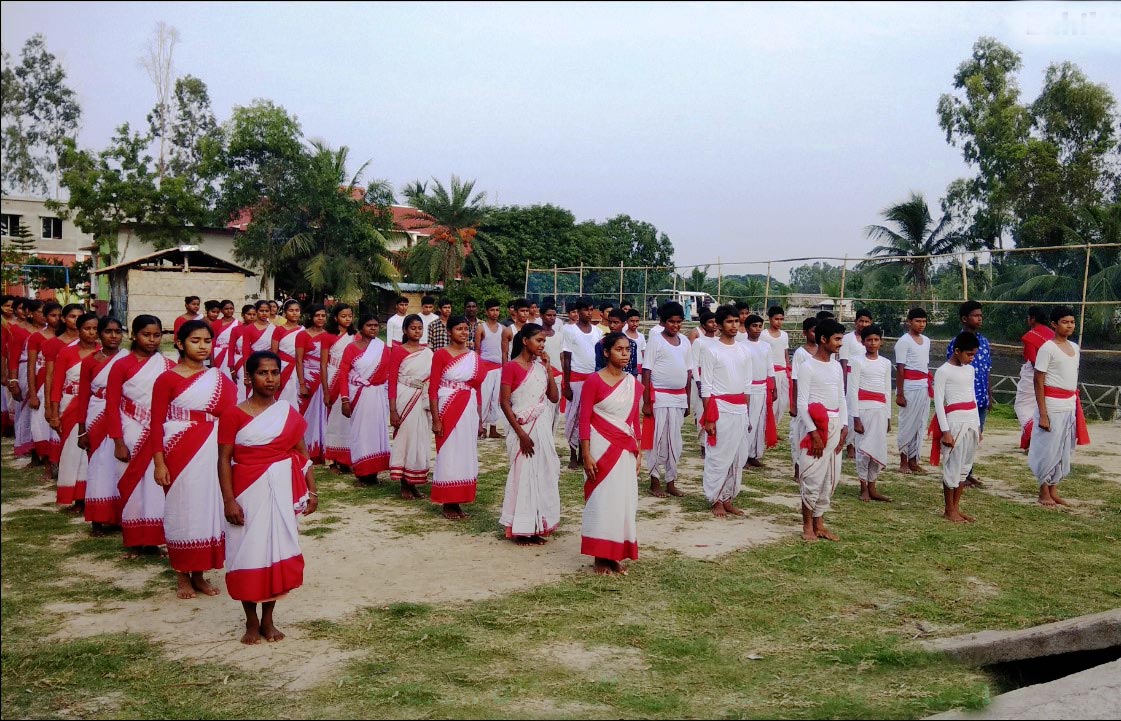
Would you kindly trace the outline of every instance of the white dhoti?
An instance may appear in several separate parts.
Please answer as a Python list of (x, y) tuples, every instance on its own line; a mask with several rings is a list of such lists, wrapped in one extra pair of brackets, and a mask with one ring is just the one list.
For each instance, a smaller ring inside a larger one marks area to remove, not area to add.
[(774, 410), (774, 415), (776, 423), (788, 414), (789, 408), (790, 379), (787, 374), (784, 366), (774, 365), (777, 397), (772, 403)]
[(752, 393), (748, 395), (749, 403), (747, 415), (748, 423), (745, 430), (747, 443), (747, 455), (744, 461), (746, 465), (747, 459), (762, 459), (766, 449), (766, 411), (768, 402), (766, 393)]
[(942, 483), (947, 488), (954, 489), (958, 488), (968, 475), (973, 463), (974, 455), (978, 444), (980, 431), (979, 426), (971, 420), (967, 422), (955, 422), (950, 420), (950, 431), (956, 444), (951, 448), (943, 446), (941, 450), (942, 460)]
[(1016, 387), (1016, 394), (1014, 404), (1014, 409), (1022, 432), (1026, 432), (1026, 437), (1030, 437), (1032, 424), (1037, 411), (1034, 383), (1034, 368), (1032, 363), (1026, 361), (1022, 364)]
[(859, 480), (871, 483), (876, 482), (879, 474), (886, 467), (888, 457), (887, 430), (890, 419), (890, 408), (885, 403), (881, 407), (860, 409), (859, 414), (864, 430), (863, 434), (855, 433), (851, 435), (856, 451), (856, 468)]
[(703, 476), (703, 488), (706, 499), (712, 504), (729, 501), (738, 495), (742, 486), (742, 470), (748, 459), (747, 415), (722, 413), (716, 422), (716, 445), (706, 446)]
[(812, 511), (813, 517), (820, 518), (829, 510), (833, 493), (840, 479), (842, 463), (842, 454), (835, 451), (840, 438), (840, 432), (846, 421), (840, 417), (831, 417), (829, 421), (828, 436), (824, 441), (824, 449), (821, 458), (812, 457), (810, 450), (801, 449), (799, 440), (799, 466), (802, 504)]
[(488, 372), (481, 387), (482, 421), (484, 426), (497, 426), (503, 415), (499, 402), (500, 394), (501, 368), (497, 368)]
[(581, 393), (585, 382), (572, 380), (570, 383), (573, 399), (566, 402), (565, 419), (565, 436), (570, 449), (578, 450), (580, 446), (579, 420), (581, 401)]
[(900, 454), (906, 454), (907, 459), (917, 459), (921, 452), (922, 444), (927, 432), (931, 403), (926, 386), (903, 390), (907, 405), (899, 410), (898, 450)]
[(686, 408), (662, 407), (653, 410), (653, 418), (655, 426), (653, 448), (644, 452), (645, 461), (651, 477), (671, 482), (677, 479), (677, 463), (682, 451), (682, 428)]
[(1028, 455), (1028, 465), (1040, 485), (1056, 485), (1071, 472), (1071, 456), (1076, 444), (1076, 411), (1053, 411), (1049, 413), (1050, 431), (1040, 429), (1038, 413), (1033, 416), (1033, 428)]

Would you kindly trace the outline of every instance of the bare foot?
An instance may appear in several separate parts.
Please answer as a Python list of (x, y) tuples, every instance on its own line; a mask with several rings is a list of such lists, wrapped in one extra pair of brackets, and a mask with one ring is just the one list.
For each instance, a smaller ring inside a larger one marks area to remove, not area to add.
[(869, 491), (865, 487), (861, 492), (859, 500), (863, 502), (870, 502), (872, 499)]
[(548, 543), (548, 539), (544, 537), (535, 535), (530, 538), (531, 543), (535, 545), (544, 545)]
[(943, 518), (954, 523), (967, 523), (968, 521), (965, 517), (958, 512), (944, 512)]
[(185, 573), (177, 573), (177, 590), (176, 594), (179, 599), (194, 599), (196, 596), (189, 574)]
[(220, 592), (216, 587), (209, 583), (202, 573), (193, 573), (191, 576), (191, 584), (195, 590), (208, 596), (217, 596)]
[(730, 514), (737, 516), (744, 516), (746, 512), (733, 506), (732, 501), (727, 501), (723, 503), (725, 511)]
[(763, 468), (765, 467), (763, 463), (757, 459), (753, 458), (749, 458), (747, 464), (749, 467), (758, 468)]
[(577, 470), (582, 468), (582, 466), (577, 459), (571, 459), (567, 466), (569, 470)]
[(667, 495), (663, 489), (660, 481), (658, 478), (651, 476), (650, 481), (650, 494), (659, 498), (665, 498)]
[(726, 517), (726, 511), (723, 502), (716, 502), (712, 507), (712, 511), (714, 516), (718, 518), (722, 518)]
[(618, 575), (627, 576), (628, 572), (625, 566), (623, 566), (620, 562), (616, 561), (612, 561), (614, 573)]
[(490, 431), (487, 437), (491, 439), (498, 439), (502, 438), (501, 434), (500, 434), (495, 427), (491, 427)]
[(907, 463), (901, 463), (897, 471), (898, 473), (906, 475), (913, 473)]
[(271, 623), (262, 623), (260, 632), (265, 641), (272, 643), (283, 640), (286, 636), (281, 632)]
[(891, 498), (883, 495), (875, 488), (874, 484), (870, 484), (868, 493), (871, 500), (881, 502), (891, 502)]
[(851, 460), (855, 459), (856, 456), (854, 444), (848, 444), (846, 447), (846, 457)]
[(671, 496), (678, 497), (684, 497), (685, 493), (677, 489), (676, 485), (674, 481), (670, 481), (666, 487), (666, 493)]
[(400, 498), (407, 500), (414, 500), (417, 498), (410, 489), (406, 487), (402, 487), (400, 494)]
[(836, 542), (840, 540), (838, 536), (822, 525), (815, 532), (817, 537), (827, 540)]
[(531, 537), (521, 536), (514, 536), (512, 540), (517, 546), (527, 547), (535, 544)]
[(912, 474), (923, 475), (927, 474), (927, 471), (919, 465), (917, 461), (911, 461), (909, 464), (909, 469)]
[(810, 527), (804, 527), (803, 531), (801, 536), (804, 541), (811, 542), (817, 542), (817, 535), (815, 531)]
[(246, 621), (246, 631), (240, 640), (242, 644), (253, 645), (261, 643), (262, 639), (260, 632), (260, 627), (258, 622)]
[(141, 555), (140, 550), (131, 548), (126, 548), (125, 552), (121, 556), (121, 560), (133, 560), (139, 558)]
[(1050, 496), (1053, 502), (1056, 504), (1069, 507), (1071, 504), (1065, 499), (1059, 496), (1057, 492), (1057, 486), (1053, 486), (1050, 490)]
[(972, 516), (959, 511), (959, 514), (964, 518), (967, 523), (973, 523), (976, 519)]
[(109, 535), (110, 532), (105, 524), (94, 522), (91, 527), (90, 532), (91, 537), (103, 537)]
[(445, 507), (442, 512), (445, 519), (452, 520), (457, 520), (461, 518), (461, 513), (457, 511), (449, 509), (448, 507)]

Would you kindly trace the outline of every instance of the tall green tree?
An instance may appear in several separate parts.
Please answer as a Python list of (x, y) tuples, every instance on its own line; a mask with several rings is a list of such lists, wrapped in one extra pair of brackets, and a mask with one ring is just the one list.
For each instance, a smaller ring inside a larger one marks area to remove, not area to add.
[(206, 196), (208, 203), (213, 203), (215, 187), (212, 182), (220, 168), (224, 142), (222, 131), (213, 112), (207, 86), (201, 79), (188, 75), (176, 80), (172, 99), (165, 105), (157, 104), (149, 114), (148, 119), (151, 135), (159, 139), (165, 132), (166, 173), (182, 178), (193, 191)]
[[(512, 206), (492, 208), (478, 230), (478, 235), (492, 244), (494, 252), (490, 260), (491, 276), (506, 287), (516, 290), (519, 295), (524, 289), (526, 261), (534, 268), (544, 269), (574, 267), (593, 258), (598, 258), (602, 237), (594, 223), (589, 227), (579, 228), (571, 211), (550, 204), (527, 206)], [(558, 292), (574, 292), (579, 286), (578, 280), (570, 274), (558, 274), (556, 286)], [(551, 272), (547, 278), (540, 276), (542, 294), (553, 295), (554, 283)]]
[(866, 227), (866, 237), (881, 243), (872, 248), (869, 259), (862, 262), (858, 267), (871, 268), (886, 266), (896, 266), (903, 269), (904, 279), (909, 282), (919, 297), (925, 297), (930, 288), (933, 260), (930, 256), (955, 252), (961, 245), (961, 237), (949, 231), (949, 216), (944, 214), (938, 222), (934, 223), (925, 199), (919, 193), (912, 193), (908, 200), (888, 207), (882, 212), (883, 216), (893, 227), (886, 225), (871, 225)]
[(490, 256), (496, 252), (487, 237), (478, 237), (478, 230), (488, 217), (485, 191), (473, 195), (475, 180), (463, 181), (453, 174), (448, 187), (433, 177), (434, 186), (431, 190), (419, 180), (404, 188), (404, 195), (416, 210), (406, 219), (432, 222), (437, 228), (427, 243), (419, 244), (410, 250), (404, 264), (409, 276), (418, 282), (442, 282), (447, 286), (463, 274), (482, 275), (490, 272)]
[(55, 56), (49, 52), (43, 34), (36, 34), (27, 40), (21, 51), (19, 64), (14, 63), (10, 55), (3, 52), (2, 91), (2, 151), (3, 170), (1, 176), (6, 186), (24, 193), (44, 193), (57, 197), (59, 184), (59, 163), (66, 141), (76, 139), (81, 113), (75, 92), (67, 86), (65, 69)]

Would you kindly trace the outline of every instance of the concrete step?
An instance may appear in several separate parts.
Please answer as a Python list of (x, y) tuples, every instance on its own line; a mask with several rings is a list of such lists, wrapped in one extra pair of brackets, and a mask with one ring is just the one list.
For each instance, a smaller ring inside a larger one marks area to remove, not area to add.
[(1097, 650), (1121, 645), (1121, 608), (1015, 631), (986, 631), (954, 637), (924, 641), (921, 645), (927, 650), (944, 653), (963, 663), (981, 666), (1036, 658), (1073, 652)]

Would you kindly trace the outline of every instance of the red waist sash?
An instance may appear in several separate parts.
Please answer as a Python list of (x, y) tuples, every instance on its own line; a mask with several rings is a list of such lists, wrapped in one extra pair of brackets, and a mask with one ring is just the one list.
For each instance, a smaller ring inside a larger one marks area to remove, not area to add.
[(828, 409), (821, 403), (810, 403), (807, 407), (807, 412), (810, 419), (814, 423), (814, 428), (807, 432), (799, 444), (802, 449), (807, 450), (812, 450), (812, 432), (815, 430), (823, 435), (823, 443), (827, 441), (829, 417), (829, 413), (837, 413), (839, 409)]
[(933, 374), (909, 369), (904, 369), (904, 380), (927, 380), (928, 386), (928, 397), (933, 398)]
[(857, 396), (859, 401), (868, 401), (877, 402), (885, 404), (887, 403), (887, 398), (885, 394), (862, 389), (858, 389), (858, 393)]
[[(706, 402), (705, 409), (701, 419), (702, 426), (709, 422), (716, 423), (719, 419), (719, 409), (717, 403), (718, 400), (737, 405), (747, 405), (747, 394), (739, 393), (741, 394), (727, 394), (710, 396)], [(717, 441), (715, 433), (707, 435), (707, 444), (710, 446), (715, 446)]]
[(1052, 386), (1044, 385), (1044, 397), (1063, 399), (1076, 398), (1076, 429), (1077, 445), (1088, 445), (1090, 440), (1079, 393), (1077, 390), (1068, 390)]
[[(937, 466), (940, 462), (940, 457), (941, 435), (943, 431), (940, 426), (936, 412), (932, 417), (931, 421), (928, 427), (928, 433), (932, 439), (930, 458), (930, 463)], [(956, 403), (945, 406), (945, 411), (947, 415), (955, 411), (972, 410), (978, 408), (975, 401), (964, 402)]]

